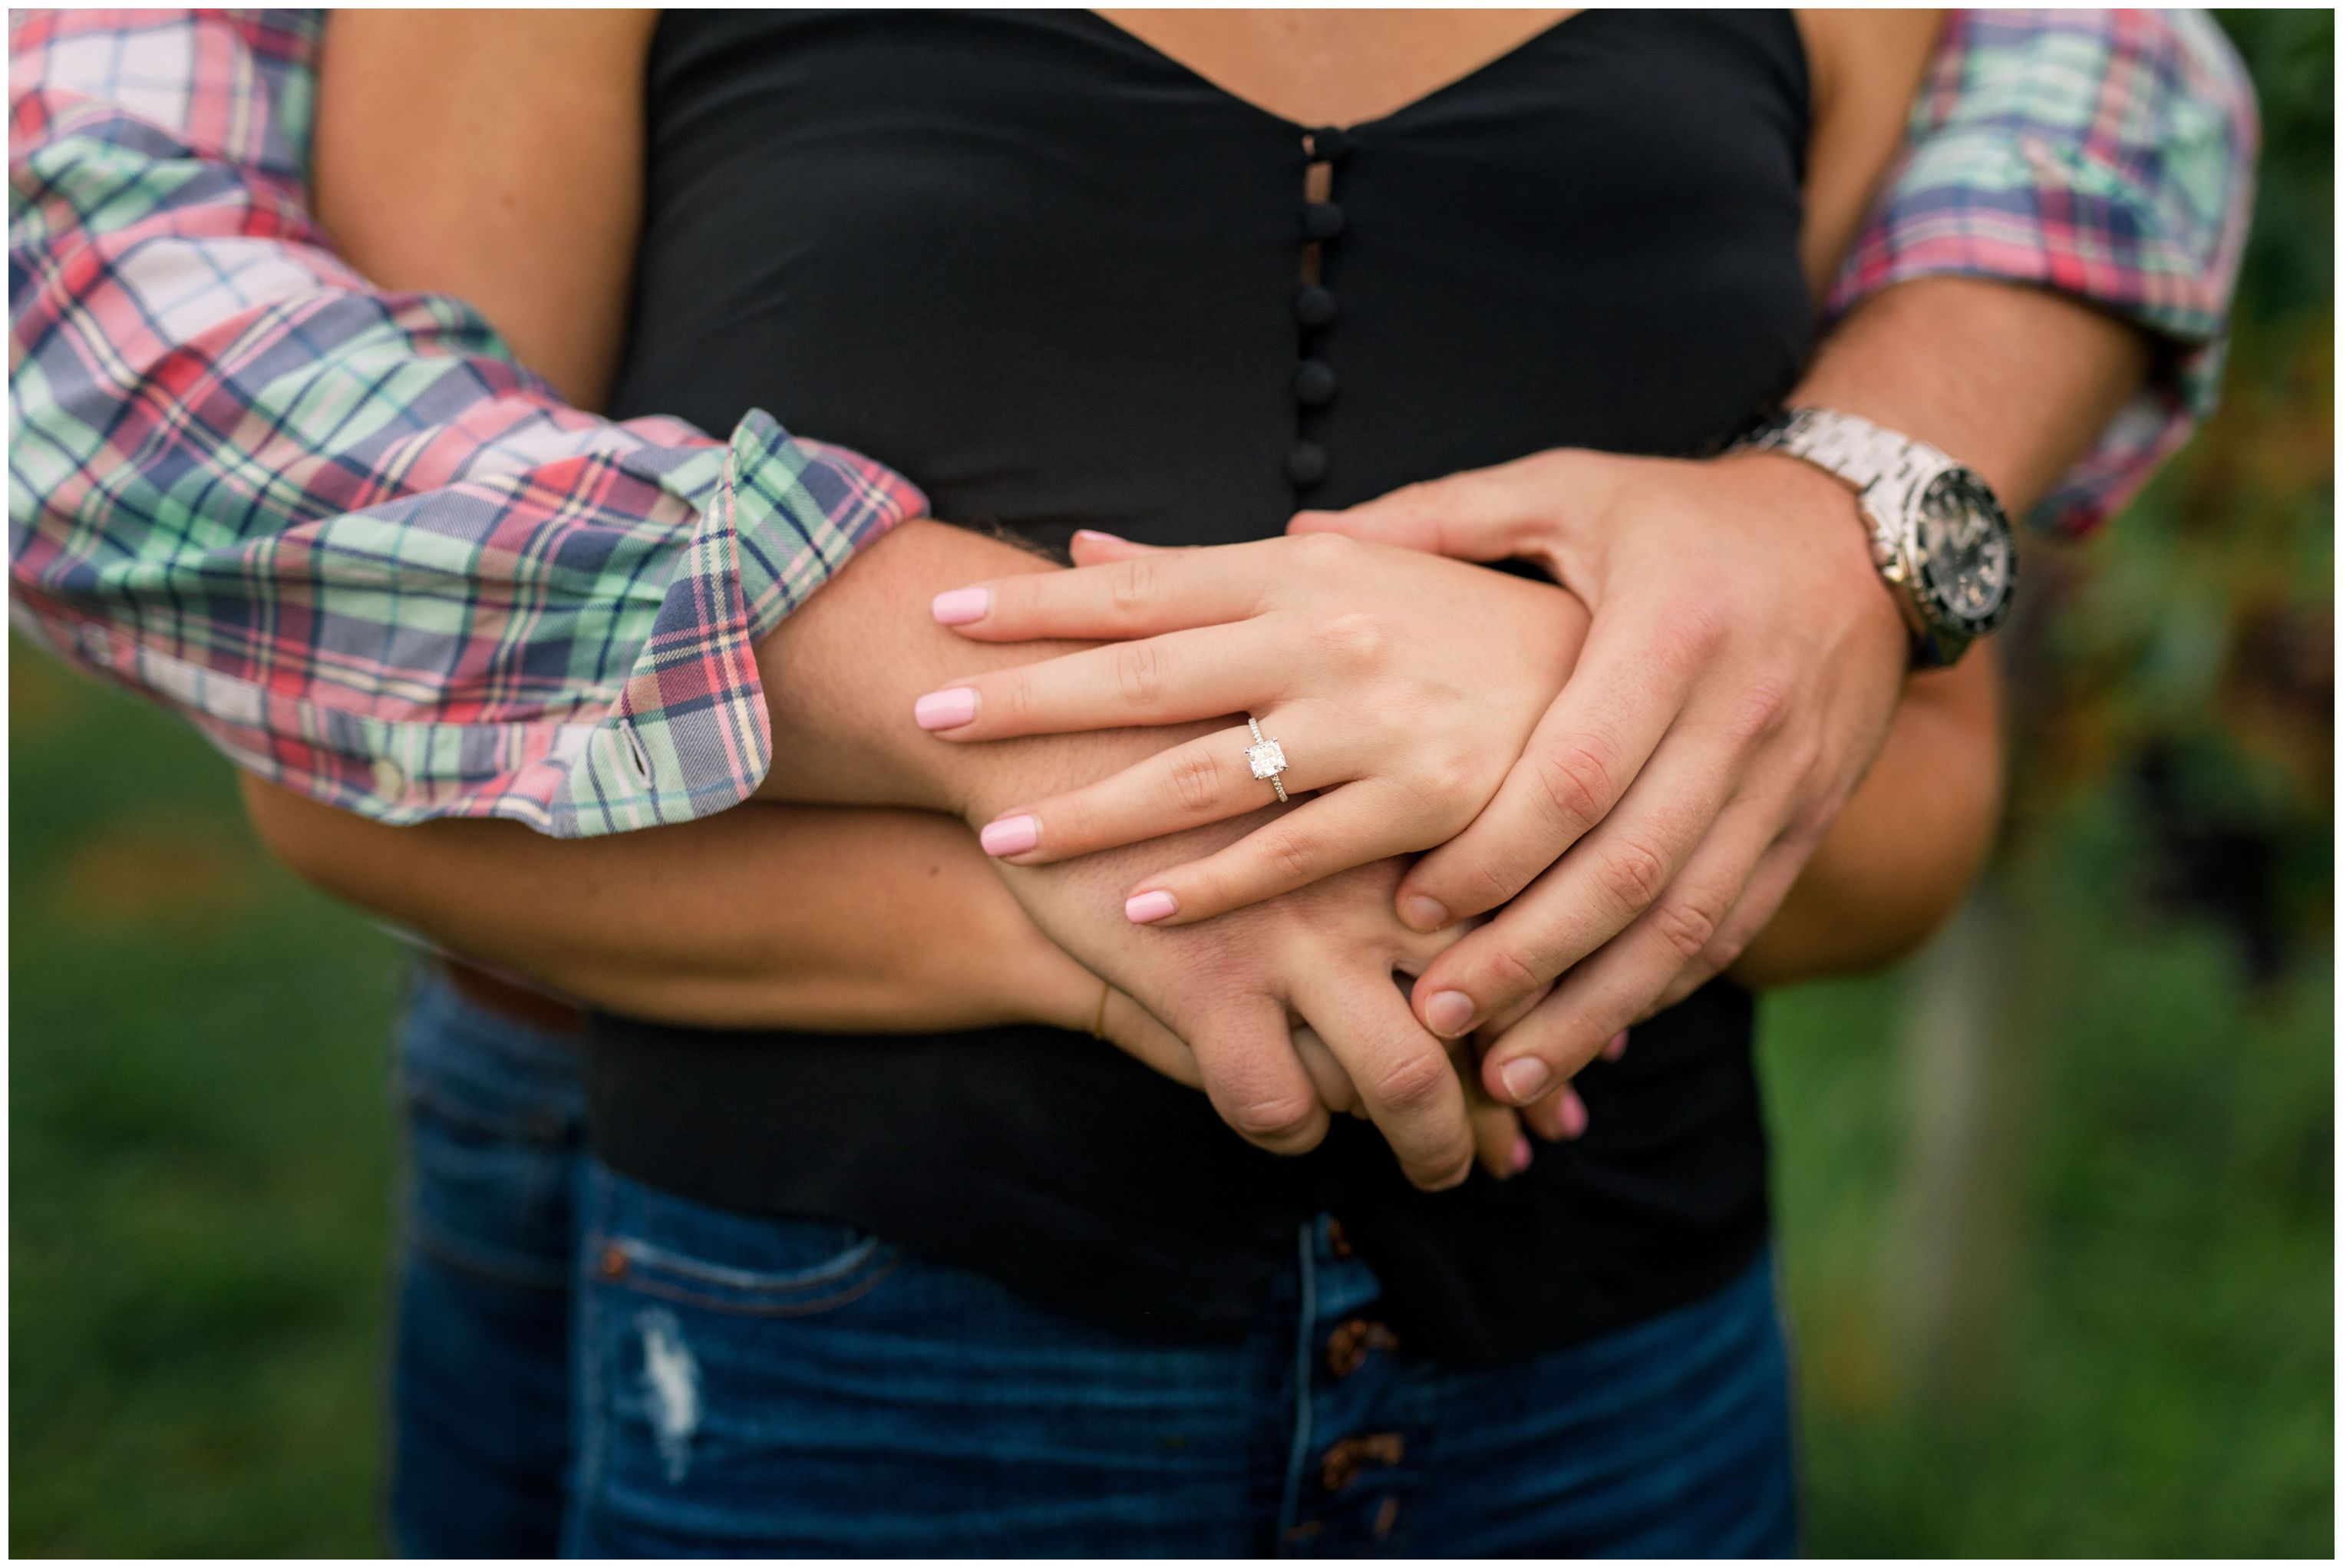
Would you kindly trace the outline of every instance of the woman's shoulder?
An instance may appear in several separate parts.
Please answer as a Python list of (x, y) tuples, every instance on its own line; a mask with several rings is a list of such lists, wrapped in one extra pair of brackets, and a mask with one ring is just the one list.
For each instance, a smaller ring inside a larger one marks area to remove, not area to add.
[(1939, 10), (1800, 10), (1796, 18), (1808, 56), (1812, 119), (1805, 184), (1807, 212), (1802, 257), (1817, 297), (1824, 291), (1901, 142), (1916, 93), (1940, 39), (1946, 13)]
[(1798, 10), (1797, 24), (1807, 50), (1817, 117), (1841, 113), (1879, 98), (1909, 102), (1940, 39), (1948, 12), (1941, 9), (1831, 9)]

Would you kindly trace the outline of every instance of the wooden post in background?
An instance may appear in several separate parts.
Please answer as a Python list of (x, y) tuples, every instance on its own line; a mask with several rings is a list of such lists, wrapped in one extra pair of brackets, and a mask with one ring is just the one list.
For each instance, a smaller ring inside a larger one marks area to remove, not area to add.
[(1887, 1292), (1906, 1387), (1923, 1399), (1961, 1401), (1989, 1382), (2000, 1321), (2008, 1308), (2016, 1249), (2025, 1072), (2010, 1000), (2021, 966), (2006, 899), (1997, 869), (1982, 879), (1966, 905), (1914, 964), (1897, 1034), (1903, 1099), (1902, 1174)]

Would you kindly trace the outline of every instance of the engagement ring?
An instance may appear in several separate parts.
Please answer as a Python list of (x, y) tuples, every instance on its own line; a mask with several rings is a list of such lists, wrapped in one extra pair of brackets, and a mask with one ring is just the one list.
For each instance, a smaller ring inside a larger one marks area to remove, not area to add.
[(1248, 715), (1247, 725), (1255, 743), (1244, 751), (1253, 777), (1271, 784), (1280, 803), (1289, 803), (1288, 794), (1279, 777), (1287, 768), (1287, 761), (1279, 741), (1274, 739), (1265, 739), (1256, 719)]

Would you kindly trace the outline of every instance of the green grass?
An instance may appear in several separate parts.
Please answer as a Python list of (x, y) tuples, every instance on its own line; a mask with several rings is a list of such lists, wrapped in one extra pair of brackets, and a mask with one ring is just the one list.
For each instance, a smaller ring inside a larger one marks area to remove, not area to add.
[(11, 925), (11, 1543), (15, 1552), (63, 1555), (377, 1553), (374, 1497), (381, 1420), (378, 1387), (392, 1144), (384, 1076), (397, 955), (388, 938), (265, 864), (245, 833), (227, 768), (191, 732), (143, 703), (78, 679), (20, 644), (12, 649)]
[(1934, 1366), (1897, 1337), (1899, 1271), (1921, 1242), (1904, 1197), (1913, 1175), (1900, 1130), (1907, 1091), (1893, 1045), (1896, 980), (1811, 988), (1768, 1002), (1765, 1050), (1784, 1240), (1803, 1360), (1802, 1392), (1812, 1544), (1823, 1555), (2331, 1555), (2333, 1535), (2332, 974), (2323, 964), (2263, 997), (2249, 993), (2219, 932), (2126, 919), (2088, 850), (2097, 829), (2068, 822), (2044, 853), (2011, 873), (2019, 979), (1997, 1081), (2003, 1096), (1992, 1166), (2010, 1194), (2001, 1226), (1973, 1249), (1986, 1305), (1979, 1333)]
[[(1932, 1371), (1898, 1338), (1898, 1279), (1910, 1250), (1896, 979), (1810, 988), (1769, 1000), (1765, 1020), (1785, 1249), (1798, 1326), (1812, 1545), (1826, 1554), (2328, 1554), (2331, 1544), (2331, 974), (2319, 968), (2260, 998), (2247, 993), (2219, 931), (2127, 915), (2120, 816), (2098, 810), (2054, 826), (2039, 852), (2005, 871), (2021, 960), (1998, 1169), (2012, 1194), (1978, 1342)], [(389, 939), (263, 863), (245, 836), (226, 768), (185, 729), (140, 702), (77, 679), (19, 646), (12, 674), (12, 1549), (25, 1554), (367, 1554), (379, 1550), (375, 1494), (392, 1125), (383, 1082), (398, 956)]]

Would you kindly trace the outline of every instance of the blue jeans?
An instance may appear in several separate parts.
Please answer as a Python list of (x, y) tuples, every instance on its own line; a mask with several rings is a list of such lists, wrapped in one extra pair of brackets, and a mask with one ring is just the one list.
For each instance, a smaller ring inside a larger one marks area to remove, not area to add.
[(432, 1557), (552, 1556), (558, 1546), (570, 1446), (570, 1281), (578, 1237), (576, 1193), (585, 1153), (582, 1064), (578, 1045), (478, 1005), (455, 991), (435, 964), (418, 969), (397, 1036), (397, 1087), (406, 1131), (391, 1391), (389, 1527), (402, 1554)]
[[(397, 1039), (407, 1152), (393, 1391), (392, 1531), (409, 1555), (548, 1556), (563, 1533), (572, 1552), (995, 1552), (1786, 1553), (1795, 1544), (1784, 1348), (1765, 1264), (1711, 1300), (1636, 1328), (1502, 1372), (1443, 1372), (1399, 1359), (1370, 1324), (1373, 1275), (1315, 1226), (1303, 1236), (1264, 1327), (1242, 1347), (1141, 1346), (1034, 1308), (980, 1278), (909, 1261), (882, 1242), (830, 1226), (753, 1220), (652, 1192), (586, 1162), (577, 1048), (467, 1000), (430, 969), (418, 975)], [(574, 1420), (584, 1458), (578, 1486), (567, 1486)], [(571, 1403), (574, 1306), (578, 1402)]]
[(1410, 1358), (1372, 1318), (1379, 1284), (1322, 1220), (1302, 1229), (1272, 1307), (1242, 1344), (1169, 1346), (1139, 1342), (1038, 1308), (981, 1277), (910, 1259), (883, 1241), (831, 1224), (754, 1219), (659, 1193), (589, 1162), (584, 1177), (576, 1336), (578, 1467), (562, 1544), (568, 1554), (1131, 1555), (1785, 1555), (1797, 1546), (1786, 1359), (1769, 1258), (1705, 1301), (1593, 1342), (1495, 1371), (1445, 1370)]

